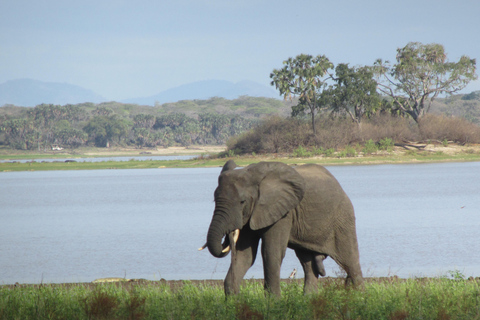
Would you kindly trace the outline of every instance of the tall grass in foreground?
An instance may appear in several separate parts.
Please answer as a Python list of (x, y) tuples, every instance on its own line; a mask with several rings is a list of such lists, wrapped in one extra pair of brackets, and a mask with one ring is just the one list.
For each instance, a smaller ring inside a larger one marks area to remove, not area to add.
[(118, 284), (78, 285), (50, 285), (15, 287), (0, 286), (0, 319), (376, 319), (480, 319), (480, 299), (479, 284), (476, 280), (422, 279), (394, 280), (369, 280), (362, 289), (344, 288), (342, 280), (329, 278), (322, 282), (318, 293), (306, 296), (302, 292), (302, 284), (298, 282), (282, 283), (282, 298), (264, 296), (262, 283), (257, 281), (246, 281), (239, 295), (225, 299), (222, 288), (203, 284), (197, 285), (187, 282), (178, 288), (172, 290), (169, 285), (156, 282), (144, 284), (123, 285)]

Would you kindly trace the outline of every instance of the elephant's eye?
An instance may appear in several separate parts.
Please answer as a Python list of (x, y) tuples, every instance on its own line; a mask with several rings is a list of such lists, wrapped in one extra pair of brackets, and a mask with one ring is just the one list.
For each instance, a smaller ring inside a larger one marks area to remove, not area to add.
[(243, 205), (246, 201), (247, 200), (243, 200), (239, 202), (242, 204)]

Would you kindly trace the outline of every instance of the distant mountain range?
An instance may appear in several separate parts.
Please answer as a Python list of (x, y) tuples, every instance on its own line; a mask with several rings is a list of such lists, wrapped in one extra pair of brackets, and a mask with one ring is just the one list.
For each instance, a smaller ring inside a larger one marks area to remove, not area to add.
[(8, 81), (0, 85), (0, 106), (7, 104), (12, 104), (18, 106), (33, 107), (41, 103), (62, 105), (89, 102), (98, 103), (106, 101), (106, 99), (90, 90), (77, 86), (65, 83), (44, 82), (30, 79), (19, 79)]
[(126, 99), (121, 102), (153, 106), (156, 103), (162, 104), (169, 102), (176, 102), (180, 100), (208, 99), (212, 97), (220, 97), (228, 99), (235, 99), (241, 96), (245, 95), (253, 97), (259, 97), (278, 98), (279, 96), (277, 92), (271, 88), (251, 81), (241, 81), (236, 83), (220, 80), (205, 80), (191, 83), (179, 86), (162, 92), (153, 96), (140, 98)]
[[(12, 104), (18, 106), (33, 107), (42, 103), (62, 105), (69, 104), (74, 104), (87, 102), (98, 103), (104, 102), (109, 100), (92, 91), (72, 84), (62, 83), (45, 82), (29, 79), (20, 79), (16, 80), (11, 80), (4, 83), (0, 84), (0, 106), (7, 104)], [(180, 100), (207, 99), (213, 97), (222, 97), (228, 99), (235, 99), (243, 95), (255, 97), (260, 97), (279, 98), (278, 94), (273, 88), (250, 81), (241, 81), (236, 83), (220, 80), (206, 80), (187, 84), (164, 91), (152, 96), (127, 99), (120, 102), (154, 106), (157, 103), (176, 102)]]

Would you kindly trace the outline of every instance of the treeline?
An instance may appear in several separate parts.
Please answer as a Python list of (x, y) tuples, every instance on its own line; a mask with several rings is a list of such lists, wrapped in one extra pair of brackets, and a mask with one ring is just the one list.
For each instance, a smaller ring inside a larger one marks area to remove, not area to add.
[(159, 115), (141, 113), (122, 115), (116, 114), (111, 108), (100, 106), (91, 111), (77, 105), (67, 105), (63, 106), (46, 104), (42, 104), (30, 109), (20, 117), (9, 117), (5, 116), (0, 121), (1, 134), (0, 139), (2, 144), (14, 149), (33, 150), (49, 150), (54, 144), (66, 148), (76, 148), (87, 145), (99, 147), (121, 146), (150, 147), (179, 145), (186, 146), (194, 144), (224, 144), (229, 137), (237, 135), (251, 128), (258, 120), (250, 119), (237, 115), (227, 115), (210, 112), (201, 113), (195, 117), (191, 117), (181, 112)]
[(261, 119), (273, 115), (284, 116), (289, 113), (291, 102), (270, 98), (241, 96), (237, 99), (229, 100), (217, 97), (204, 100), (186, 100), (158, 105), (154, 107), (114, 102), (97, 104), (85, 103), (74, 105), (63, 105), (41, 104), (34, 108), (18, 107), (11, 105), (6, 105), (0, 108), (0, 144), (15, 149), (34, 150), (46, 150), (55, 145), (65, 148), (77, 148), (81, 146), (109, 147), (114, 146), (133, 146), (138, 148), (179, 145), (186, 146), (200, 144), (225, 144), (227, 139), (248, 130)]
[(447, 98), (437, 99), (430, 110), (432, 114), (443, 115), (438, 117), (427, 117), (417, 125), (409, 118), (396, 115), (385, 109), (366, 116), (360, 127), (344, 114), (323, 111), (317, 115), (315, 138), (306, 117), (298, 116), (294, 118), (288, 117), (296, 101), (284, 101), (267, 98), (243, 97), (231, 100), (216, 97), (205, 100), (186, 100), (152, 107), (114, 102), (97, 104), (89, 103), (63, 106), (44, 104), (31, 108), (7, 105), (0, 108), (0, 144), (13, 149), (36, 150), (49, 150), (53, 144), (65, 148), (76, 148), (82, 146), (127, 146), (141, 148), (169, 147), (173, 145), (226, 144), (237, 153), (291, 152), (300, 146), (307, 147), (339, 148), (364, 142), (371, 139), (377, 142), (385, 138), (398, 142), (430, 139), (479, 143), (476, 133), (480, 122), (480, 90), (464, 95), (453, 95)]

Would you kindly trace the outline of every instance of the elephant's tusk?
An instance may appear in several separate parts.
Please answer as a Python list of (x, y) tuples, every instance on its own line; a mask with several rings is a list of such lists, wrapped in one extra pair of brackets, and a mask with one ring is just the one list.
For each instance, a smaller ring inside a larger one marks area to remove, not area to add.
[[(240, 231), (241, 230), (237, 229), (233, 232), (233, 244), (234, 248), (237, 242), (239, 237)], [(222, 253), (227, 253), (231, 250), (230, 245), (226, 247), (222, 250)]]
[(230, 250), (230, 246), (225, 247), (222, 251), (222, 253), (228, 253)]
[(202, 247), (197, 250), (200, 251), (201, 251), (207, 247), (207, 243), (205, 243)]
[(237, 243), (239, 237), (240, 231), (241, 230), (237, 229), (234, 231), (233, 240), (234, 238), (234, 244), (236, 244), (236, 241)]

